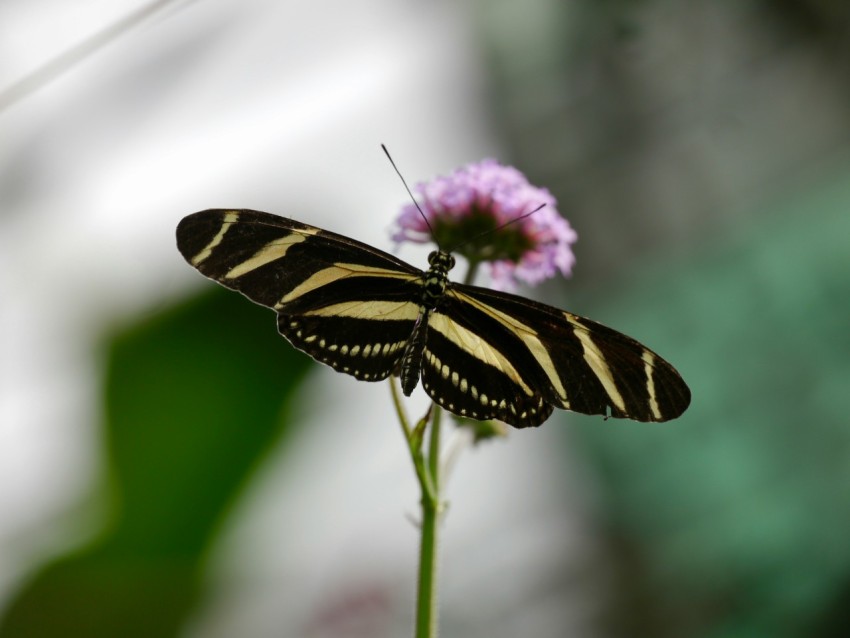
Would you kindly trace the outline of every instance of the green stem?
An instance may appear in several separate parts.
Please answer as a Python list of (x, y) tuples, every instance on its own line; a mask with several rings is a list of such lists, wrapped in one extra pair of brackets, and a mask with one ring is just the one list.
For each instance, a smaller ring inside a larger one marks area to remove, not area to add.
[(435, 404), (432, 409), (432, 421), (430, 434), (428, 456), (429, 470), (435, 495), (438, 502), (441, 488), (440, 479), (440, 454), (441, 422), (442, 410), (439, 406)]
[[(416, 624), (416, 638), (437, 638), (437, 534), (441, 505), (439, 489), (440, 425), (440, 408), (435, 405), (415, 427), (411, 426), (402, 404), (397, 380), (391, 377), (390, 384), (393, 401), (411, 456), (420, 486), (422, 511), (419, 574), (417, 593)], [(423, 447), (423, 431), (428, 420), (431, 424), (427, 457)]]
[(428, 469), (422, 449), (421, 431), (425, 424), (424, 420), (430, 419), (430, 412), (417, 424), (415, 428), (411, 428), (408, 418), (403, 408), (397, 379), (393, 376), (390, 380), (390, 387), (395, 409), (407, 443), (418, 479), (423, 492), (428, 494), (428, 498), (433, 501), (438, 502), (438, 496)]
[(438, 508), (427, 499), (423, 498), (422, 505), (422, 520), (419, 577), (417, 597), (416, 628), (416, 638), (435, 638), (437, 634), (437, 530)]
[(437, 592), (438, 528), (441, 507), (439, 466), (440, 450), (440, 422), (441, 410), (436, 405), (432, 415), (428, 454), (428, 464), (426, 472), (430, 479), (430, 484), (422, 483), (421, 497), (422, 515), (418, 589), (417, 591), (416, 638), (437, 638), (438, 600)]

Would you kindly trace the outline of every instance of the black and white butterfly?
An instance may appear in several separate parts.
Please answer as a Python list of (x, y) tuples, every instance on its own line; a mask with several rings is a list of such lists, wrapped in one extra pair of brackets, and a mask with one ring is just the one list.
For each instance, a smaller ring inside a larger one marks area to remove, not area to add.
[(401, 377), (403, 392), (409, 396), (421, 378), (425, 391), (437, 404), (457, 415), (477, 419), (498, 419), (517, 427), (539, 426), (556, 407), (582, 413), (606, 415), (644, 421), (666, 421), (680, 416), (690, 403), (690, 391), (675, 368), (632, 338), (582, 317), (516, 295), (447, 281), (455, 260), (448, 252), (436, 251), (429, 256), (429, 270), (422, 271), (385, 252), (355, 240), (293, 220), (253, 210), (206, 210), (185, 217), (177, 227), (177, 246), (184, 258), (204, 275), (277, 312), (278, 329), (295, 347), (336, 370), (366, 381), (379, 381), (394, 373)]

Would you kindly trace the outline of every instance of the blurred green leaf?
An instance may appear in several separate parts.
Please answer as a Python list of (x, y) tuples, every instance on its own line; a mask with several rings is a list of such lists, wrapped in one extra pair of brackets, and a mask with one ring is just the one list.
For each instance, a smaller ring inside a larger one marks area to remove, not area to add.
[(204, 555), (231, 503), (264, 452), (294, 426), (286, 416), (310, 361), (276, 334), (272, 314), (231, 293), (218, 289), (150, 317), (118, 333), (108, 343), (108, 364), (105, 382), (105, 432), (107, 464), (108, 521), (102, 534), (91, 544), (42, 568), (13, 600), (0, 626), (1, 638), (87, 637), (92, 638), (176, 636), (199, 597)]
[(847, 414), (847, 382), (850, 377), (850, 288), (850, 242), (850, 169), (844, 165), (832, 178), (779, 200), (754, 223), (736, 226), (734, 235), (710, 237), (702, 253), (691, 257), (689, 263), (632, 276), (623, 287), (598, 300), (594, 314), (629, 332), (675, 364), (691, 387), (694, 399), (688, 411), (676, 422), (650, 425), (569, 417), (585, 426), (576, 430), (602, 482), (610, 546), (624, 566), (622, 585), (656, 622), (641, 631), (630, 624), (626, 635), (724, 637), (729, 636), (809, 637), (844, 582), (850, 581), (850, 486), (850, 431)]

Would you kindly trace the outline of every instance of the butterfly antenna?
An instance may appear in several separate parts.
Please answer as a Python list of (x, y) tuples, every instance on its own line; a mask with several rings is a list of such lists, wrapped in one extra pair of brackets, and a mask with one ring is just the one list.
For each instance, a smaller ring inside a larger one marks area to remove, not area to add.
[(382, 142), (381, 147), (386, 155), (392, 166), (402, 182), (411, 199), (425, 222), (429, 230), (432, 237), (436, 244), (436, 239), (434, 231), (426, 215), (425, 215), (400, 171), (391, 156), (386, 146)]

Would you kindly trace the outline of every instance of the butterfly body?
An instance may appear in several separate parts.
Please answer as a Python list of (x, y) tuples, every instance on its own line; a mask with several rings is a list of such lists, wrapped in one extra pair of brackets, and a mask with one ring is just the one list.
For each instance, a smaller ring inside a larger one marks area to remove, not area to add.
[(177, 229), (178, 248), (189, 263), (204, 275), (277, 312), (279, 332), (295, 346), (318, 361), (361, 380), (378, 381), (397, 373), (408, 396), (420, 381), (432, 400), (457, 415), (480, 419), (497, 418), (517, 427), (539, 426), (556, 407), (589, 414), (599, 414), (645, 421), (664, 421), (679, 416), (690, 403), (690, 391), (671, 365), (631, 338), (582, 317), (511, 294), (449, 282), (448, 275), (455, 261), (449, 253), (436, 250), (429, 258), (429, 270), (422, 271), (389, 254), (352, 239), (293, 220), (252, 210), (208, 210), (184, 217)]

